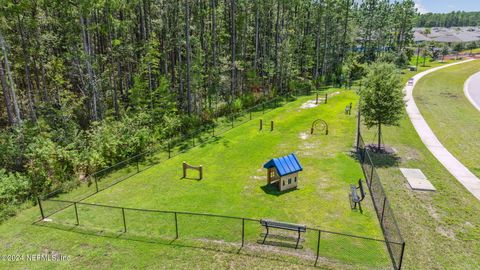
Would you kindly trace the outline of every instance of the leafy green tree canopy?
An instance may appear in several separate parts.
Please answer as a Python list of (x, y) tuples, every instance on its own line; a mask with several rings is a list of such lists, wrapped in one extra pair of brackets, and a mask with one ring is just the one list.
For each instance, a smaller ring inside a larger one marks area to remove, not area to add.
[(394, 65), (388, 63), (381, 62), (371, 64), (367, 69), (367, 73), (363, 81), (364, 86), (360, 91), (360, 108), (363, 115), (365, 124), (369, 128), (376, 126), (378, 127), (378, 137), (379, 141), (378, 146), (380, 150), (381, 144), (381, 126), (385, 126), (398, 125), (403, 113), (403, 108), (405, 104), (404, 97), (403, 88), (401, 80)]

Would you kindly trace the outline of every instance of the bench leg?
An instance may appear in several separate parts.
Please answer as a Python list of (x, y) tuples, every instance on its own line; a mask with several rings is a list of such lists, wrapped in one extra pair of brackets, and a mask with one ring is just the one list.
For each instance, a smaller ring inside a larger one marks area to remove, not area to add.
[(267, 225), (266, 227), (266, 233), (263, 240), (262, 244), (264, 244), (269, 233), (269, 229)]
[(363, 213), (363, 210), (362, 209), (360, 201), (358, 204), (359, 206), (360, 213), (364, 214)]
[(295, 249), (299, 248), (298, 247), (299, 242), (300, 238), (301, 234), (300, 236), (300, 231), (298, 231), (298, 237), (297, 238), (296, 245)]

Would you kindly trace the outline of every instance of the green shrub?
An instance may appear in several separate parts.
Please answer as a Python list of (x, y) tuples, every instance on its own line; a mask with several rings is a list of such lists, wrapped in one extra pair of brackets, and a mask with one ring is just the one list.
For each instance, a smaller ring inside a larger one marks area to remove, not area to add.
[(7, 173), (4, 169), (0, 169), (0, 222), (15, 214), (18, 205), (26, 201), (30, 196), (30, 183), (29, 178), (19, 173)]

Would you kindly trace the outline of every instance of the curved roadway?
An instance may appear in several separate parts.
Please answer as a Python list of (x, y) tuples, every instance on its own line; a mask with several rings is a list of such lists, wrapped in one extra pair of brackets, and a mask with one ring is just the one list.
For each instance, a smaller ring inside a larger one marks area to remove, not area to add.
[(465, 83), (464, 87), (464, 91), (466, 96), (475, 108), (480, 111), (480, 72), (479, 72), (469, 77), (469, 78)]
[(413, 77), (414, 79), (413, 85), (408, 85), (405, 87), (407, 106), (406, 110), (411, 121), (424, 144), (440, 163), (473, 195), (480, 201), (480, 179), (477, 177), (470, 171), (447, 150), (440, 142), (426, 122), (415, 103), (413, 96), (413, 91), (415, 86), (419, 79), (426, 75), (441, 69), (446, 68), (451, 66), (468, 62), (473, 60), (467, 60), (461, 62), (450, 64), (425, 71), (418, 74)]

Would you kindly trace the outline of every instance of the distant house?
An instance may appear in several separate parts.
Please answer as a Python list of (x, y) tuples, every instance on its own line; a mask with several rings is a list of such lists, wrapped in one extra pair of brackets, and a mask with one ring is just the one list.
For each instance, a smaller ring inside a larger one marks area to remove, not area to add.
[(282, 157), (272, 159), (266, 163), (265, 163), (263, 167), (268, 170), (267, 175), (267, 184), (277, 184), (280, 191), (282, 191), (298, 187), (298, 172), (302, 171), (303, 169), (298, 160), (295, 154), (290, 154), (290, 155)]

